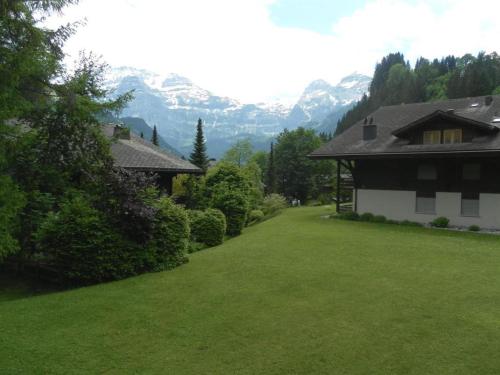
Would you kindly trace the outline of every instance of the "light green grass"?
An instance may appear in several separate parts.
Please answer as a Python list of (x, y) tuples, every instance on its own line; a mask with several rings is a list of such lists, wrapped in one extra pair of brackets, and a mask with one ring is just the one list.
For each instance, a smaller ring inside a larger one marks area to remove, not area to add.
[(59, 293), (0, 302), (0, 373), (91, 373), (122, 374), (126, 373), (201, 374), (499, 374), (500, 368), (500, 238), (486, 235), (377, 224), (320, 219), (326, 208), (292, 208), (273, 219), (247, 229), (243, 235), (220, 246), (191, 255), (189, 264), (172, 271), (146, 275), (118, 282)]

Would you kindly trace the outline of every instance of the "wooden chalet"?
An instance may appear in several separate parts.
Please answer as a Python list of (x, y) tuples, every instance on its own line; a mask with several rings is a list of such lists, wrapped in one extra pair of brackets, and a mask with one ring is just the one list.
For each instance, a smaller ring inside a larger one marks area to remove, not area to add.
[(111, 145), (111, 151), (115, 165), (131, 170), (157, 174), (159, 187), (168, 194), (172, 194), (172, 182), (174, 177), (178, 174), (203, 174), (202, 170), (191, 163), (169, 152), (134, 134), (127, 128), (118, 125), (108, 124), (103, 127), (104, 134), (107, 138), (112, 140)]
[[(314, 159), (334, 159), (351, 172), (353, 181), (353, 210), (361, 214), (367, 212), (397, 220), (408, 220), (426, 223), (440, 216), (448, 217), (451, 225), (462, 226), (478, 225), (483, 228), (500, 229), (500, 95), (450, 100), (428, 103), (420, 103), (381, 107), (366, 118), (356, 124), (310, 155)], [(342, 177), (338, 175), (338, 185)]]

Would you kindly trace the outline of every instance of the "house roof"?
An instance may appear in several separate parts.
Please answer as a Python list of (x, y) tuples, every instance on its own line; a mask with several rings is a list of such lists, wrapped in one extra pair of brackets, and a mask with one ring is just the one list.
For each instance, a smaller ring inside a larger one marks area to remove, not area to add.
[(178, 157), (142, 138), (130, 132), (130, 139), (125, 139), (113, 137), (115, 124), (108, 124), (103, 126), (103, 131), (106, 137), (112, 140), (111, 145), (111, 152), (116, 165), (128, 169), (143, 171), (186, 173), (202, 173), (202, 170), (191, 163)]
[[(500, 153), (500, 138), (498, 130), (500, 126), (500, 95), (491, 96), (491, 103), (487, 104), (485, 96), (480, 97), (456, 99), (436, 102), (405, 104), (381, 107), (367, 117), (373, 119), (373, 124), (377, 126), (377, 137), (372, 140), (363, 140), (363, 119), (336, 137), (331, 141), (313, 152), (309, 156), (316, 159), (329, 158), (342, 158), (349, 159), (380, 156), (385, 157), (409, 155), (436, 155), (453, 153), (458, 154), (495, 152)], [(435, 117), (439, 117), (446, 121), (457, 121), (465, 123), (471, 126), (476, 126), (485, 132), (484, 136), (478, 137), (467, 143), (427, 145), (408, 144), (408, 140), (400, 138), (405, 132)]]

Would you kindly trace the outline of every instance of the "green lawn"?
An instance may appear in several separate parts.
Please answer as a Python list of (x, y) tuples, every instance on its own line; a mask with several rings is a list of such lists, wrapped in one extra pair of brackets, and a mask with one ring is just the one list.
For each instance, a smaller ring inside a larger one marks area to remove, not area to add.
[(0, 297), (0, 373), (70, 373), (257, 374), (500, 374), (500, 237), (380, 224), (360, 223), (322, 219), (326, 208), (301, 208), (288, 210), (278, 217), (247, 229), (243, 235), (220, 246), (191, 255), (189, 263), (173, 271), (145, 275), (118, 282), (75, 290), (17, 299)]

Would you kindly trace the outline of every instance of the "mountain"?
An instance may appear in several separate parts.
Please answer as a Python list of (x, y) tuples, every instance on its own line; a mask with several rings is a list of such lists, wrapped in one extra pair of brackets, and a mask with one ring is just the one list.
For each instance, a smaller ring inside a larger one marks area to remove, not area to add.
[(198, 86), (188, 78), (175, 74), (161, 75), (145, 70), (125, 67), (111, 69), (106, 84), (109, 89), (113, 89), (115, 95), (134, 90), (134, 98), (123, 111), (122, 116), (142, 118), (150, 126), (156, 125), (159, 133), (171, 146), (187, 156), (191, 150), (198, 118), (202, 118), (204, 122), (204, 129), (209, 156), (219, 158), (238, 139), (249, 138), (256, 149), (267, 149), (271, 139), (285, 128), (293, 129), (299, 126), (318, 127), (331, 112), (346, 109), (366, 92), (370, 78), (357, 74), (346, 77), (336, 87), (320, 80), (312, 82), (306, 89), (295, 106), (291, 108), (278, 103), (245, 104), (231, 98), (216, 95)]
[[(338, 84), (334, 86), (323, 80), (316, 80), (310, 83), (305, 89), (298, 101), (292, 109), (287, 119), (287, 124), (289, 127), (302, 125), (312, 127), (319, 131), (324, 131), (331, 132), (335, 130), (329, 128), (330, 122), (335, 119), (335, 125), (337, 120), (361, 98), (363, 94), (367, 92), (371, 81), (370, 77), (358, 73), (354, 73), (343, 78)], [(328, 122), (324, 123), (325, 119)]]
[[(135, 117), (123, 117), (119, 119), (125, 126), (129, 127), (132, 132), (140, 136), (141, 132), (146, 140), (152, 140), (153, 129), (141, 118)], [(160, 147), (178, 156), (182, 156), (182, 154), (167, 142), (165, 140), (160, 134), (158, 137), (159, 144), (159, 148)]]

